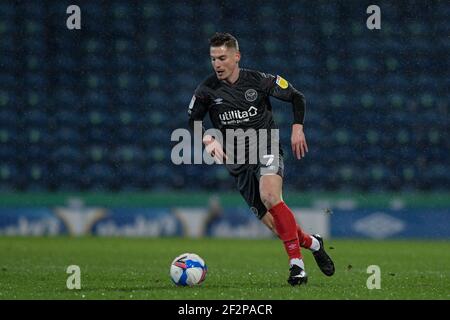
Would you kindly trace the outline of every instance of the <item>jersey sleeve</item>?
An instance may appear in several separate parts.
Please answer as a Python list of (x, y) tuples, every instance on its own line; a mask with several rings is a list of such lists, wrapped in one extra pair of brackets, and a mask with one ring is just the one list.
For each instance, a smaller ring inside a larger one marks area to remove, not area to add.
[(261, 84), (263, 89), (268, 95), (280, 100), (292, 103), (294, 118), (294, 123), (303, 124), (304, 120), (306, 105), (305, 97), (301, 92), (296, 89), (286, 80), (282, 77), (278, 75), (276, 77), (270, 74), (266, 74), (262, 73), (262, 77)]
[(208, 111), (208, 102), (209, 100), (207, 95), (204, 91), (200, 85), (195, 91), (188, 108), (189, 123), (189, 127), (193, 130), (194, 126), (194, 121), (203, 121), (204, 118)]

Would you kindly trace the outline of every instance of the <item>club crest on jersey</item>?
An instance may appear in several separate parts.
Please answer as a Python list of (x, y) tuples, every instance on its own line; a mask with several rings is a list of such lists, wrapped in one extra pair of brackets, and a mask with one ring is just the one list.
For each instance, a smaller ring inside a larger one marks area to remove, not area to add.
[(277, 74), (276, 83), (277, 85), (283, 89), (284, 89), (288, 88), (288, 84), (287, 80), (286, 80), (280, 76), (278, 75)]
[(252, 102), (253, 102), (257, 99), (258, 95), (256, 90), (254, 89), (248, 89), (245, 93), (245, 97), (247, 101)]

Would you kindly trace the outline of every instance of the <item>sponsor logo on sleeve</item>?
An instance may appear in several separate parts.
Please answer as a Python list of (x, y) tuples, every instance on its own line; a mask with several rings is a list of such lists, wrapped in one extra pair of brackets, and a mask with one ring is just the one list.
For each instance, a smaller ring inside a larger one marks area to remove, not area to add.
[(277, 74), (276, 83), (277, 85), (283, 89), (284, 89), (288, 88), (288, 84), (287, 80), (286, 80), (280, 76), (278, 75)]
[(194, 104), (196, 100), (196, 98), (194, 94), (189, 105), (189, 108), (187, 108), (191, 111), (193, 108)]

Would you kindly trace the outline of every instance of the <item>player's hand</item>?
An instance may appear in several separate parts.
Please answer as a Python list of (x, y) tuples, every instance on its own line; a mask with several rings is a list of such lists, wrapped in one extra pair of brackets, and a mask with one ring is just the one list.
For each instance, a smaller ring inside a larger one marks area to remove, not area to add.
[(223, 164), (225, 160), (229, 159), (228, 158), (219, 142), (211, 136), (207, 135), (205, 135), (203, 139), (203, 143), (205, 144), (205, 148), (208, 153), (209, 154), (214, 158), (216, 163), (221, 164)]
[(292, 129), (291, 141), (292, 151), (297, 158), (298, 159), (300, 159), (305, 156), (308, 151), (308, 147), (306, 141), (305, 135), (303, 131), (303, 125), (299, 124), (293, 124)]

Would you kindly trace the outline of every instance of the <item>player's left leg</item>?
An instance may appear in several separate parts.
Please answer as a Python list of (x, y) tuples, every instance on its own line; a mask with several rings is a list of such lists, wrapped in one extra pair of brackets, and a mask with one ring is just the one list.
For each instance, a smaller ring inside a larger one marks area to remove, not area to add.
[[(335, 269), (334, 264), (332, 260), (326, 252), (324, 246), (323, 240), (321, 236), (317, 234), (313, 235), (310, 235), (302, 231), (302, 229), (297, 224), (297, 229), (298, 235), (300, 242), (301, 247), (307, 248), (311, 250), (318, 266), (325, 275), (330, 276), (334, 275)], [(273, 217), (271, 213), (267, 212), (261, 220), (274, 234), (278, 236), (275, 226)], [(309, 242), (305, 242), (305, 238), (309, 238), (311, 240)], [(301, 240), (303, 236), (303, 241)]]
[[(308, 250), (314, 251), (318, 250), (320, 246), (320, 244), (318, 240), (309, 234), (303, 231), (303, 230), (297, 223), (297, 233), (299, 240), (300, 246), (303, 248), (310, 249)], [(272, 214), (268, 211), (261, 220), (276, 236), (278, 236), (274, 224), (274, 220)]]
[[(280, 239), (285, 243), (286, 251), (292, 263), (302, 258), (298, 234), (297, 231), (297, 224), (294, 216), (292, 212), (282, 200), (282, 179), (281, 175), (271, 174), (260, 176), (259, 187), (260, 196), (264, 205), (268, 210), (271, 215), (273, 221), (272, 230), (274, 230)], [(266, 222), (272, 219), (263, 217)]]

